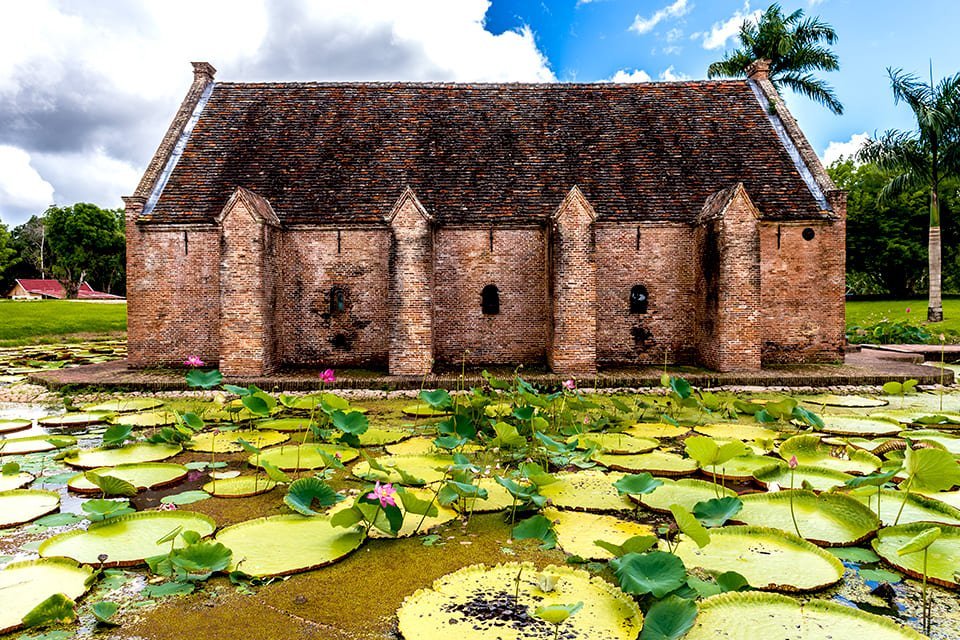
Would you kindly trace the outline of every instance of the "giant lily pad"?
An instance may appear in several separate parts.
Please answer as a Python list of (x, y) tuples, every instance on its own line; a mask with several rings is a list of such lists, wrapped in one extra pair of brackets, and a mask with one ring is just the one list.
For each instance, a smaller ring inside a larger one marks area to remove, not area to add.
[[(183, 465), (168, 463), (137, 463), (118, 465), (114, 467), (102, 467), (93, 469), (92, 473), (101, 476), (112, 476), (128, 482), (141, 490), (146, 489), (154, 489), (174, 484), (184, 478), (188, 471)], [(97, 493), (101, 491), (99, 487), (88, 480), (83, 473), (79, 473), (70, 479), (67, 483), (68, 488), (79, 493)]]
[(687, 567), (699, 567), (716, 574), (734, 571), (744, 576), (752, 587), (763, 590), (790, 591), (804, 592), (818, 590), (839, 582), (844, 575), (843, 565), (835, 556), (796, 536), (781, 530), (767, 527), (735, 526), (710, 530), (710, 543), (701, 548), (686, 536), (682, 536), (674, 553), (681, 558)]
[(0, 456), (44, 452), (75, 445), (76, 443), (76, 438), (72, 436), (62, 435), (41, 435), (0, 440)]
[(0, 492), (4, 492), (24, 487), (34, 480), (34, 476), (32, 474), (25, 472), (15, 472), (17, 473), (4, 474), (0, 474)]
[(827, 491), (838, 486), (842, 486), (855, 476), (849, 474), (816, 466), (800, 465), (792, 470), (784, 463), (778, 463), (755, 471), (754, 478), (765, 487), (769, 487), (773, 482), (783, 488), (790, 488), (792, 482), (794, 488), (801, 488), (806, 482), (814, 491)]
[(835, 407), (854, 408), (874, 408), (887, 405), (888, 401), (882, 399), (851, 395), (844, 395), (824, 394), (816, 396), (807, 396), (799, 398), (801, 401), (814, 405)]
[(685, 479), (677, 480), (663, 479), (663, 484), (650, 493), (645, 495), (635, 496), (643, 505), (655, 511), (669, 513), (671, 505), (678, 504), (684, 507), (687, 511), (691, 511), (698, 502), (706, 501), (720, 497), (736, 497), (737, 493), (732, 490), (707, 481), (696, 479)]
[[(202, 537), (212, 534), (216, 527), (215, 521), (204, 514), (183, 510), (173, 511), (153, 511), (141, 512), (94, 523), (86, 530), (76, 530), (53, 536), (42, 543), (37, 551), (42, 557), (63, 556), (85, 564), (100, 564), (100, 555), (108, 556), (103, 566), (134, 566), (143, 562), (145, 558), (170, 552), (170, 540), (159, 545), (157, 541), (162, 539), (179, 527), (184, 531), (195, 531)], [(173, 543), (175, 547), (182, 546), (183, 540), (177, 536)]]
[(30, 429), (33, 421), (24, 419), (6, 419), (4, 420), (0, 420), (0, 434), (10, 433)]
[(76, 562), (63, 558), (50, 558), (8, 564), (0, 573), (0, 591), (3, 595), (0, 610), (0, 635), (16, 630), (22, 626), (22, 619), (36, 607), (54, 594), (61, 594), (71, 599), (77, 599), (86, 593), (92, 581), (93, 568), (79, 566)]
[(274, 431), (289, 432), (299, 432), (308, 430), (312, 421), (306, 417), (292, 417), (290, 418), (283, 418), (262, 420), (256, 423), (256, 428)]
[(624, 433), (587, 433), (572, 437), (577, 443), (577, 449), (586, 449), (594, 447), (599, 451), (615, 454), (637, 454), (651, 451), (659, 447), (659, 442), (652, 438), (640, 438)]
[(64, 462), (71, 466), (88, 469), (100, 467), (113, 467), (123, 464), (133, 464), (160, 461), (174, 456), (181, 452), (182, 448), (175, 444), (139, 442), (118, 448), (96, 448), (77, 451), (65, 457)]
[(404, 414), (417, 417), (432, 417), (449, 415), (450, 411), (442, 409), (435, 409), (424, 403), (419, 403), (417, 404), (408, 405), (400, 409)]
[[(404, 516), (402, 525), (395, 537), (399, 538), (422, 534), (440, 525), (451, 521), (457, 518), (457, 512), (450, 508), (433, 503), (437, 510), (437, 515), (429, 515), (425, 516), (421, 514), (407, 513), (402, 500), (397, 496), (396, 504)], [(413, 489), (407, 488), (406, 491), (423, 501), (428, 502), (433, 499), (433, 492), (425, 489)], [(391, 538), (391, 536), (374, 527), (370, 531), (368, 535), (372, 538)], [(344, 503), (343, 509), (350, 505)]]
[(853, 416), (841, 416), (825, 415), (823, 418), (825, 425), (822, 430), (827, 433), (831, 433), (839, 435), (860, 436), (889, 436), (894, 435), (902, 429), (898, 423), (872, 418)]
[(337, 445), (309, 443), (308, 444), (276, 447), (265, 450), (260, 454), (251, 455), (248, 459), (249, 464), (262, 466), (266, 462), (271, 464), (283, 470), (305, 470), (323, 468), (327, 466), (328, 457), (339, 457), (342, 463), (349, 462), (357, 457), (358, 453), (355, 449)]
[(409, 438), (413, 435), (412, 431), (405, 429), (386, 427), (369, 427), (366, 431), (358, 436), (359, 440), (361, 446), (379, 446), (397, 443)]
[(657, 439), (674, 438), (684, 435), (690, 431), (690, 427), (677, 426), (666, 423), (636, 423), (624, 431), (624, 433), (640, 438), (653, 438)]
[[(429, 589), (421, 589), (405, 599), (398, 612), (400, 634), (408, 640), (446, 640), (452, 637), (468, 640), (515, 640), (553, 637), (554, 626), (532, 615), (535, 608), (583, 602), (583, 608), (564, 622), (562, 628), (565, 640), (634, 640), (639, 633), (644, 619), (635, 602), (620, 590), (599, 577), (592, 577), (585, 571), (564, 567), (549, 566), (540, 573), (532, 564), (509, 563), (492, 567), (472, 565), (437, 579)], [(504, 615), (489, 615), (492, 610), (505, 611)], [(513, 598), (519, 588), (519, 599)]]
[(952, 435), (948, 435), (936, 430), (916, 430), (900, 432), (900, 437), (927, 442), (933, 442), (942, 445), (943, 448), (955, 456), (960, 456), (960, 436)]
[(614, 557), (611, 553), (595, 544), (596, 539), (619, 545), (634, 536), (655, 536), (655, 529), (649, 525), (623, 520), (613, 516), (561, 510), (549, 508), (542, 513), (553, 523), (553, 528), (556, 533), (559, 546), (568, 554), (591, 560), (605, 560)]
[[(922, 494), (929, 498), (936, 500), (956, 509), (960, 509), (960, 490), (953, 491), (949, 491), (930, 493), (925, 492)], [(2, 486), (2, 477), (0, 477), (0, 486)]]
[(60, 497), (58, 493), (49, 491), (22, 489), (0, 492), (0, 528), (10, 527), (34, 520), (57, 509), (60, 503)]
[(924, 555), (922, 551), (900, 555), (898, 550), (924, 531), (936, 526), (940, 529), (940, 535), (927, 549), (927, 579), (935, 584), (950, 588), (960, 588), (960, 527), (923, 523), (919, 522), (881, 529), (872, 543), (874, 550), (886, 561), (901, 571), (917, 579), (922, 579), (924, 564)]
[(772, 640), (836, 640), (844, 638), (868, 638), (872, 640), (926, 640), (924, 636), (911, 629), (898, 625), (890, 620), (843, 604), (822, 600), (799, 601), (779, 594), (750, 592), (730, 592), (711, 597), (702, 602), (695, 625), (684, 638), (688, 640), (756, 640), (761, 638)]
[(378, 457), (374, 463), (385, 470), (380, 470), (372, 467), (366, 460), (361, 461), (354, 465), (352, 472), (356, 477), (371, 481), (377, 481), (413, 485), (427, 484), (441, 480), (445, 476), (445, 471), (453, 462), (452, 457), (443, 455), (399, 455)]
[(809, 541), (825, 546), (852, 546), (868, 538), (881, 526), (876, 514), (859, 502), (845, 495), (826, 493), (816, 494), (810, 491), (790, 490), (773, 493), (742, 495), (743, 509), (735, 516), (735, 520), (751, 525), (777, 528), (786, 531), (795, 531), (791, 514), (791, 498), (795, 516), (802, 536)]
[(649, 453), (625, 455), (603, 454), (596, 455), (594, 458), (599, 464), (612, 469), (629, 472), (648, 472), (657, 476), (683, 476), (695, 473), (698, 467), (696, 461), (672, 453), (661, 451), (654, 451)]
[(130, 398), (123, 397), (112, 400), (104, 401), (99, 403), (87, 405), (83, 407), (86, 412), (102, 412), (123, 413), (144, 411), (157, 408), (163, 406), (163, 401), (155, 398)]
[(848, 447), (842, 451), (843, 457), (834, 456), (830, 447), (821, 442), (818, 436), (810, 434), (805, 434), (792, 437), (787, 440), (780, 446), (779, 453), (780, 457), (787, 461), (795, 456), (800, 464), (819, 467), (847, 473), (868, 474), (878, 469), (882, 462), (878, 457), (867, 451)]
[(261, 449), (287, 442), (290, 438), (290, 434), (266, 430), (253, 429), (248, 430), (222, 431), (215, 435), (213, 431), (208, 431), (195, 435), (186, 446), (188, 450), (204, 452), (229, 453), (240, 452), (244, 450), (243, 446), (238, 442), (240, 438)]
[(68, 427), (82, 427), (100, 423), (105, 421), (109, 416), (108, 414), (98, 413), (67, 413), (59, 415), (49, 416), (38, 419), (38, 424), (42, 426), (67, 428)]
[[(908, 496), (901, 512), (901, 505), (904, 500), (904, 492), (896, 490), (882, 489), (879, 494), (880, 508), (880, 519), (884, 525), (889, 526), (896, 524), (901, 525), (916, 522), (933, 522), (951, 525), (960, 525), (960, 510), (943, 502), (912, 492)], [(876, 514), (878, 497), (876, 490), (863, 494), (850, 494), (853, 498), (865, 504)]]
[(628, 511), (633, 509), (634, 505), (626, 495), (620, 495), (613, 483), (622, 478), (622, 473), (610, 474), (595, 470), (589, 470), (580, 472), (563, 472), (555, 474), (555, 482), (540, 487), (540, 493), (549, 499), (552, 505), (567, 509), (594, 511)]
[(236, 477), (217, 479), (207, 483), (203, 486), (203, 490), (216, 497), (229, 498), (241, 498), (257, 495), (271, 491), (278, 484), (269, 478), (253, 475), (241, 475)]
[(767, 467), (777, 460), (769, 456), (750, 454), (745, 455), (732, 458), (715, 469), (711, 467), (703, 469), (703, 473), (711, 477), (716, 473), (716, 477), (726, 480), (745, 481), (749, 481), (753, 479), (753, 474), (758, 470)]
[(138, 427), (152, 427), (170, 425), (176, 423), (176, 417), (172, 411), (161, 410), (136, 413), (131, 413), (116, 415), (111, 420), (112, 423)]
[[(512, 505), (514, 500), (510, 492), (493, 478), (485, 477), (481, 477), (476, 483), (479, 488), (485, 490), (487, 494), (486, 499), (474, 498), (466, 498), (463, 511), (467, 513), (476, 513), (500, 511), (508, 508)], [(458, 503), (454, 503), (454, 508), (461, 509)]]
[(218, 533), (216, 540), (232, 550), (230, 571), (239, 570), (250, 575), (261, 577), (293, 574), (333, 563), (358, 548), (364, 539), (362, 529), (335, 527), (330, 524), (330, 517), (322, 515), (310, 517), (296, 514), (258, 518), (225, 528)]
[(694, 428), (697, 433), (716, 439), (749, 441), (758, 440), (771, 440), (780, 437), (781, 433), (758, 425), (735, 423), (721, 423), (715, 424), (698, 425)]

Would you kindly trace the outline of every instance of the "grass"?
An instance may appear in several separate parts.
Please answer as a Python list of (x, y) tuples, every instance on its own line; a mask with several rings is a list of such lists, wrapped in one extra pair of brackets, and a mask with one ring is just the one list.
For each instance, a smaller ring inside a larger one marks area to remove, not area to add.
[(890, 300), (848, 301), (846, 305), (846, 327), (871, 325), (885, 319), (895, 322), (904, 321), (924, 325), (931, 334), (937, 336), (941, 333), (947, 334), (949, 343), (951, 335), (960, 335), (960, 297), (943, 298), (944, 321), (939, 323), (927, 323), (927, 298)]
[(0, 346), (15, 346), (40, 343), (79, 341), (110, 337), (122, 337), (126, 330), (126, 303), (99, 303), (56, 300), (22, 301), (0, 300)]

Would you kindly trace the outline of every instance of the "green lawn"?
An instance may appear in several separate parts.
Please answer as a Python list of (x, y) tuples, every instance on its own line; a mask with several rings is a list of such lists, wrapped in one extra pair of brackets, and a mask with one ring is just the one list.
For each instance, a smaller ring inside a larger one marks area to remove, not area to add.
[(960, 335), (960, 297), (943, 298), (944, 322), (938, 323), (926, 324), (927, 300), (923, 298), (900, 300), (872, 301), (851, 301), (846, 303), (846, 327), (871, 325), (885, 319), (895, 322), (902, 321), (925, 325), (929, 332), (937, 336), (942, 332), (947, 334)]
[(89, 340), (98, 334), (113, 337), (126, 331), (126, 303), (97, 303), (54, 300), (22, 301), (0, 300), (0, 346), (11, 346), (47, 342), (64, 342), (72, 340)]

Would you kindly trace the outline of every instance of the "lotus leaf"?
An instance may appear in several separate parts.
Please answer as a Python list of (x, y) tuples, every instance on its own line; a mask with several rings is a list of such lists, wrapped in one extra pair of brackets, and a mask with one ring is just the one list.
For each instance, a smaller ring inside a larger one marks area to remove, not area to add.
[(92, 568), (79, 566), (76, 562), (63, 558), (49, 558), (8, 564), (0, 573), (0, 591), (3, 605), (0, 609), (0, 636), (21, 627), (23, 618), (51, 596), (61, 594), (70, 599), (78, 599), (88, 590), (93, 572)]
[[(478, 512), (476, 513), (499, 511), (509, 508), (513, 503), (513, 497), (508, 490), (492, 478), (484, 477), (479, 479), (476, 483), (479, 488), (486, 491), (487, 495), (486, 499), (474, 498), (466, 498), (464, 511), (468, 513)], [(459, 503), (453, 503), (454, 508), (460, 510)]]
[(211, 431), (204, 432), (193, 436), (185, 448), (192, 451), (226, 453), (232, 453), (244, 451), (244, 447), (237, 440), (242, 439), (261, 449), (287, 442), (290, 438), (289, 434), (276, 431), (253, 429), (246, 430), (222, 431), (216, 435)]
[(308, 444), (276, 447), (265, 450), (259, 455), (252, 455), (247, 459), (250, 465), (263, 467), (264, 462), (271, 464), (282, 470), (305, 470), (323, 468), (328, 465), (329, 458), (339, 455), (340, 462), (349, 462), (357, 457), (358, 453), (355, 449), (337, 445), (309, 443)]
[[(136, 463), (118, 465), (114, 467), (101, 467), (93, 469), (92, 473), (101, 476), (109, 475), (128, 482), (139, 489), (154, 489), (177, 483), (187, 475), (187, 468), (182, 465), (169, 463)], [(100, 489), (86, 478), (82, 472), (71, 478), (67, 483), (68, 488), (79, 493), (99, 493)]]
[(616, 454), (633, 454), (649, 452), (657, 448), (660, 443), (654, 438), (640, 438), (624, 433), (587, 433), (574, 436), (571, 440), (577, 441), (577, 449), (588, 449), (593, 447), (600, 451)]
[(331, 564), (358, 548), (363, 541), (363, 532), (357, 528), (332, 527), (328, 516), (309, 517), (296, 514), (289, 514), (255, 519), (224, 528), (215, 539), (233, 551), (230, 571), (239, 570), (247, 574), (258, 577), (288, 575)]
[[(517, 640), (534, 637), (553, 637), (554, 626), (533, 616), (535, 608), (583, 602), (583, 608), (564, 622), (562, 628), (567, 640), (633, 640), (640, 633), (643, 617), (634, 601), (620, 590), (598, 577), (592, 577), (585, 571), (564, 567), (548, 566), (540, 574), (532, 564), (509, 563), (488, 568), (482, 565), (469, 566), (437, 579), (429, 589), (421, 589), (405, 599), (398, 612), (400, 633), (406, 638), (420, 640), (446, 640), (454, 636), (466, 640)], [(541, 591), (537, 575), (549, 575), (556, 578), (551, 591)], [(485, 615), (485, 611), (494, 608), (513, 610), (513, 614), (505, 617)], [(517, 617), (525, 620), (521, 626), (513, 622)], [(519, 600), (515, 600), (514, 593), (519, 589)]]
[(846, 482), (855, 477), (849, 474), (816, 466), (800, 465), (791, 470), (787, 464), (779, 463), (754, 471), (754, 478), (766, 488), (775, 483), (783, 488), (790, 488), (792, 480), (794, 488), (801, 488), (806, 482), (814, 491), (827, 491), (838, 486), (843, 486)]
[(30, 429), (32, 425), (32, 421), (23, 419), (5, 419), (0, 421), (0, 434), (10, 433)]
[(14, 526), (34, 520), (57, 509), (60, 503), (60, 497), (58, 493), (49, 491), (25, 489), (16, 489), (8, 491), (0, 492), (0, 529)]
[(948, 435), (936, 430), (916, 430), (900, 432), (899, 437), (926, 442), (934, 442), (943, 446), (945, 450), (956, 456), (960, 456), (960, 436)]
[(376, 459), (374, 464), (383, 467), (383, 471), (373, 468), (370, 463), (364, 460), (357, 463), (352, 470), (353, 475), (366, 480), (405, 484), (427, 484), (441, 480), (445, 476), (445, 471), (453, 462), (453, 457), (442, 455), (400, 455), (398, 456), (384, 456)]
[(263, 420), (256, 423), (256, 428), (273, 431), (288, 432), (295, 432), (308, 430), (311, 423), (310, 419), (305, 417), (303, 418), (295, 417), (297, 418), (284, 418)]
[(371, 427), (359, 435), (359, 441), (361, 446), (379, 446), (397, 443), (409, 438), (413, 435), (412, 431), (405, 429), (386, 427)]
[[(902, 525), (915, 522), (933, 522), (950, 525), (960, 525), (960, 510), (943, 502), (911, 492), (899, 516), (898, 524)], [(880, 519), (885, 526), (892, 526), (896, 520), (905, 496), (903, 491), (889, 489), (881, 489), (880, 494)], [(868, 506), (876, 514), (878, 497), (876, 491), (871, 491), (864, 494), (850, 494), (853, 498)]]
[(103, 422), (110, 416), (102, 413), (67, 413), (61, 415), (49, 416), (38, 419), (38, 425), (49, 427), (78, 427), (87, 426)]
[[(104, 554), (108, 557), (103, 566), (134, 566), (142, 563), (145, 558), (167, 553), (170, 545), (156, 542), (178, 527), (185, 531), (195, 531), (201, 536), (211, 535), (216, 527), (214, 520), (204, 514), (183, 510), (173, 511), (153, 511), (141, 512), (91, 524), (87, 530), (75, 530), (52, 537), (43, 542), (38, 550), (42, 557), (61, 556), (71, 558), (85, 564), (100, 564), (99, 556)], [(183, 541), (178, 537), (173, 546), (182, 546)]]
[(696, 603), (688, 599), (670, 595), (652, 605), (645, 617), (644, 625), (640, 640), (680, 640), (693, 625), (698, 612)]
[(661, 598), (684, 585), (687, 577), (687, 571), (681, 559), (674, 554), (658, 551), (652, 551), (645, 553), (631, 552), (610, 561), (609, 565), (613, 570), (622, 589), (628, 593), (640, 596), (650, 594), (655, 598)]
[(811, 404), (821, 406), (852, 408), (873, 408), (887, 405), (888, 401), (883, 399), (866, 397), (853, 395), (844, 395), (825, 394), (814, 396), (806, 396), (799, 398), (802, 401)]
[(41, 435), (0, 440), (0, 455), (5, 456), (16, 454), (24, 454), (51, 451), (55, 449), (76, 445), (76, 438), (72, 436), (62, 435), (51, 436), (47, 435)]
[(608, 474), (597, 470), (588, 470), (580, 472), (562, 472), (554, 474), (555, 482), (540, 487), (540, 493), (555, 506), (567, 509), (594, 511), (633, 511), (634, 505), (626, 495), (621, 495), (612, 484), (625, 475), (621, 473)]
[(669, 513), (671, 505), (679, 504), (691, 512), (698, 503), (719, 497), (737, 497), (737, 492), (707, 481), (696, 479), (687, 479), (675, 480), (664, 479), (663, 484), (650, 494), (636, 497), (643, 505), (655, 511)]
[(822, 431), (839, 435), (860, 436), (889, 436), (894, 435), (902, 429), (898, 423), (868, 417), (850, 416), (837, 416), (827, 415), (823, 417), (825, 425)]
[(780, 432), (757, 425), (733, 423), (699, 425), (693, 428), (697, 433), (720, 440), (739, 440), (743, 441), (764, 440), (772, 440), (781, 436)]
[(71, 466), (88, 469), (100, 467), (113, 467), (123, 464), (134, 464), (159, 461), (175, 456), (183, 450), (179, 445), (162, 443), (155, 444), (139, 442), (118, 448), (98, 448), (81, 450), (73, 453), (64, 458), (64, 462)]
[[(402, 500), (398, 495), (397, 504), (403, 516), (403, 524), (397, 532), (396, 537), (408, 537), (425, 533), (433, 528), (451, 521), (457, 518), (457, 512), (450, 508), (434, 504), (437, 509), (437, 514), (424, 517), (422, 514), (408, 513)], [(408, 488), (404, 490), (428, 504), (433, 498), (433, 492), (425, 489), (414, 489)], [(369, 533), (370, 538), (387, 538), (392, 537), (375, 527)]]
[(155, 398), (120, 398), (89, 405), (83, 407), (85, 411), (92, 412), (101, 412), (122, 413), (143, 411), (157, 408), (163, 406), (163, 401)]
[(860, 502), (846, 495), (827, 493), (816, 494), (810, 491), (796, 490), (773, 493), (741, 495), (743, 507), (735, 520), (751, 525), (777, 528), (786, 531), (794, 530), (791, 514), (791, 500), (801, 533), (805, 539), (823, 546), (852, 546), (870, 537), (880, 526), (876, 514)]
[(636, 423), (624, 431), (624, 433), (640, 438), (653, 438), (658, 439), (675, 438), (684, 435), (690, 431), (689, 427), (678, 426), (666, 423)]
[(878, 457), (867, 451), (848, 447), (845, 452), (845, 458), (833, 457), (831, 448), (821, 442), (818, 436), (810, 434), (805, 434), (792, 437), (782, 443), (779, 449), (779, 456), (785, 460), (795, 457), (800, 464), (849, 473), (868, 474), (880, 468), (882, 461)]
[(924, 557), (922, 552), (906, 552), (902, 555), (898, 552), (925, 531), (939, 529), (939, 536), (927, 547), (927, 580), (935, 584), (955, 589), (960, 587), (960, 527), (923, 523), (919, 522), (881, 529), (872, 543), (874, 550), (887, 562), (899, 570), (916, 579), (922, 579)]
[(654, 529), (649, 525), (619, 519), (613, 516), (560, 510), (549, 508), (542, 513), (553, 523), (553, 528), (556, 533), (559, 546), (568, 554), (590, 560), (601, 560), (613, 558), (613, 554), (593, 543), (598, 539), (618, 545), (633, 537), (655, 535)]
[(219, 479), (207, 483), (202, 486), (204, 491), (214, 496), (224, 498), (244, 498), (269, 492), (278, 484), (270, 478), (251, 475), (243, 475), (229, 478)]
[(662, 451), (654, 451), (649, 453), (625, 455), (603, 454), (597, 455), (593, 458), (600, 464), (611, 469), (629, 472), (648, 472), (658, 476), (683, 476), (695, 473), (698, 467), (696, 461), (689, 458), (684, 458), (676, 454)]
[(24, 487), (34, 480), (34, 476), (32, 474), (25, 472), (18, 472), (11, 474), (0, 474), (0, 492), (4, 492)]
[(176, 416), (172, 411), (164, 410), (159, 410), (155, 411), (148, 411), (140, 413), (134, 413), (120, 414), (111, 418), (111, 422), (115, 424), (122, 424), (137, 427), (151, 427), (171, 425), (176, 423)]
[(715, 640), (719, 637), (729, 640), (785, 639), (796, 640), (835, 640), (839, 638), (868, 638), (872, 640), (926, 640), (924, 636), (909, 628), (898, 625), (890, 620), (843, 604), (822, 600), (799, 601), (779, 594), (751, 592), (729, 592), (708, 598), (700, 604), (700, 611), (692, 630), (685, 636), (685, 640)]
[(844, 574), (843, 564), (834, 556), (797, 536), (776, 528), (749, 526), (736, 526), (710, 530), (710, 544), (700, 547), (684, 535), (674, 551), (688, 567), (699, 567), (716, 574), (734, 571), (744, 576), (752, 587), (763, 590), (775, 590), (804, 592), (818, 590), (839, 582)]

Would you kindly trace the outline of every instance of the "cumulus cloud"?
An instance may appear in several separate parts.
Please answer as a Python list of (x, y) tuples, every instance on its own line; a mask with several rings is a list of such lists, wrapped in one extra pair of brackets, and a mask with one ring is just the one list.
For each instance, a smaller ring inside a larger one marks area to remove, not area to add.
[(652, 80), (651, 76), (646, 71), (639, 69), (627, 70), (629, 69), (621, 69), (616, 72), (609, 81), (615, 83), (631, 83), (648, 82)]
[(709, 31), (694, 35), (702, 38), (703, 49), (712, 50), (723, 48), (729, 40), (737, 35), (743, 22), (747, 20), (758, 22), (762, 12), (758, 10), (750, 11), (749, 0), (727, 20), (714, 23)]
[[(401, 3), (390, 0), (327, 0), (321, 4), (307, 0), (186, 0), (62, 3), (55, 0), (32, 0), (7, 6), (0, 27), (0, 140), (5, 162), (34, 177), (14, 183), (6, 170), (0, 178), (0, 207), (16, 224), (50, 204), (53, 196), (60, 205), (81, 199), (112, 207), (135, 188), (139, 176), (160, 141), (192, 79), (190, 60), (207, 60), (219, 69), (218, 78), (226, 81), (349, 80), (438, 81), (556, 81), (529, 27), (494, 35), (483, 26), (490, 0), (421, 0)], [(4, 190), (16, 187), (16, 198)]]
[(838, 160), (853, 157), (865, 143), (869, 139), (869, 135), (865, 132), (852, 134), (849, 140), (845, 141), (831, 141), (827, 146), (821, 156), (822, 163), (827, 166)]
[(28, 218), (32, 214), (41, 212), (54, 201), (54, 187), (44, 179), (32, 164), (30, 155), (21, 149), (7, 145), (0, 145), (0, 221), (8, 225), (12, 225)]
[(680, 18), (688, 14), (693, 8), (693, 4), (688, 2), (688, 0), (675, 0), (674, 2), (658, 10), (649, 17), (645, 18), (637, 14), (630, 28), (640, 34), (645, 34), (650, 32), (659, 24), (665, 20)]
[(675, 70), (674, 66), (672, 64), (659, 74), (659, 78), (664, 81), (670, 82), (677, 81), (683, 81), (690, 80), (691, 76)]

